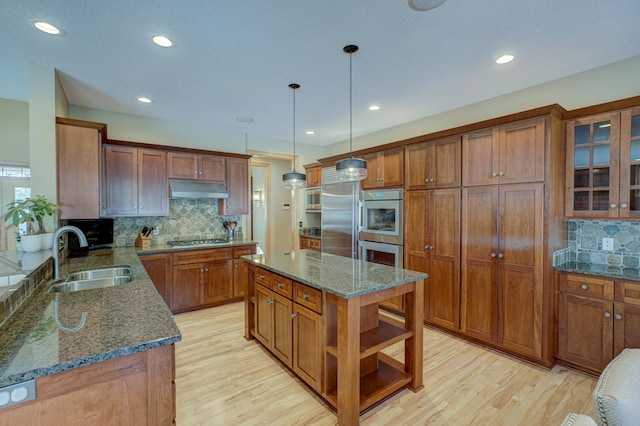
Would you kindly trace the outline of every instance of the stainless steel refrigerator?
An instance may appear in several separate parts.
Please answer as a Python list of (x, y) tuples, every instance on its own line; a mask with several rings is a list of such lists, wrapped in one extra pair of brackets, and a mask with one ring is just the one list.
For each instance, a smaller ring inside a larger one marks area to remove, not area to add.
[[(360, 204), (359, 200), (360, 188), (360, 182), (342, 182), (338, 183), (327, 183), (322, 185), (321, 206), (321, 242), (322, 252), (353, 258), (358, 258), (358, 245), (360, 225)], [(325, 175), (323, 170), (323, 182)]]

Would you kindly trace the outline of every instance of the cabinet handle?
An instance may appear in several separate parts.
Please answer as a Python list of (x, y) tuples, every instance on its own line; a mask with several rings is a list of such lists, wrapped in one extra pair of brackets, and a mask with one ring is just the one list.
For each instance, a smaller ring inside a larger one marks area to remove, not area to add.
[(263, 275), (259, 275), (259, 279), (265, 279), (265, 276)]
[(506, 174), (503, 172), (499, 172), (499, 176), (503, 176)]
[(208, 272), (208, 268), (205, 268), (205, 272)]
[(604, 315), (605, 318), (610, 318), (611, 316), (612, 315), (608, 312), (605, 312)]
[(495, 258), (496, 257), (496, 253), (491, 253), (490, 257), (491, 255), (491, 258)]
[(204, 269), (201, 268), (201, 272), (204, 272)]
[(429, 250), (434, 250), (434, 246), (430, 245), (429, 248)]
[(500, 255), (499, 253), (497, 257), (500, 259), (503, 259), (504, 258), (504, 254), (500, 253)]
[(303, 294), (302, 297), (303, 300), (307, 300), (309, 299), (309, 295), (307, 294)]
[(238, 264), (235, 264), (234, 267), (237, 268), (238, 268)]
[(272, 304), (275, 302), (271, 299), (267, 298), (266, 301), (267, 304)]
[(284, 287), (283, 283), (278, 283), (277, 286), (280, 290), (281, 289)]
[(619, 314), (615, 314), (614, 317), (616, 320), (621, 320), (622, 318), (623, 317)]
[(296, 318), (296, 314), (294, 313), (292, 313), (291, 316), (292, 319)]
[(425, 250), (429, 250), (429, 245), (425, 245), (424, 248)]
[(585, 284), (581, 284), (580, 288), (583, 290), (587, 290), (588, 288), (589, 287)]
[(492, 175), (492, 177), (497, 177), (498, 173), (497, 175), (497, 172), (493, 172)]
[(610, 208), (613, 209), (617, 208), (617, 205), (615, 203), (611, 203), (613, 204), (610, 204)]
[(425, 184), (426, 183), (430, 182), (430, 179), (424, 179)]
[(430, 178), (429, 181), (433, 183), (434, 182), (434, 178)]
[(625, 203), (622, 203), (620, 206), (620, 208), (625, 209), (629, 206)]

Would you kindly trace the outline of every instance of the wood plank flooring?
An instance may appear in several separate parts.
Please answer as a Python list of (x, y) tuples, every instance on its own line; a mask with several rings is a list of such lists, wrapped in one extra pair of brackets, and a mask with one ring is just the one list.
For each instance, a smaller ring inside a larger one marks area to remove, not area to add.
[[(594, 415), (591, 393), (596, 381), (589, 376), (558, 366), (548, 371), (433, 330), (424, 328), (424, 389), (416, 394), (406, 389), (361, 416), (362, 425), (559, 425), (569, 411)], [(176, 319), (184, 340), (176, 345), (177, 425), (182, 426), (235, 425), (333, 425), (337, 422), (334, 412), (295, 376), (282, 366), (254, 341), (248, 342), (243, 337), (244, 310), (242, 302), (178, 315)], [(388, 352), (401, 358), (402, 346), (397, 345)]]

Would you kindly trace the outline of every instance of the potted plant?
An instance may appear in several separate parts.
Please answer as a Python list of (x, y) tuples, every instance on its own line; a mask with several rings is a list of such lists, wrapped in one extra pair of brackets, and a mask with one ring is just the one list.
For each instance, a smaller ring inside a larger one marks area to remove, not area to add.
[(8, 210), (4, 218), (6, 222), (10, 222), (18, 229), (21, 223), (26, 223), (26, 234), (20, 237), (22, 246), (25, 252), (32, 252), (39, 251), (41, 247), (41, 235), (36, 234), (34, 226), (35, 218), (31, 210), (31, 203), (29, 198), (24, 200), (11, 202), (7, 206)]
[(61, 207), (58, 205), (49, 201), (43, 195), (37, 195), (29, 199), (29, 208), (33, 216), (39, 227), (39, 232), (42, 236), (42, 248), (47, 249), (52, 247), (53, 241), (53, 233), (47, 232), (43, 223), (46, 216), (53, 216)]

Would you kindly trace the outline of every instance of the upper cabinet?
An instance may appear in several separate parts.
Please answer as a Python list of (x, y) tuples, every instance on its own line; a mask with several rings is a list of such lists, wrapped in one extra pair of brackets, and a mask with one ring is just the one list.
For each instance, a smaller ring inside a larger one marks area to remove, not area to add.
[(249, 214), (249, 176), (248, 159), (229, 157), (226, 160), (226, 176), (227, 190), (229, 194), (228, 198), (222, 200), (222, 214), (229, 215), (235, 214), (236, 215)]
[(368, 173), (362, 184), (363, 189), (390, 187), (399, 187), (403, 185), (404, 167), (404, 147), (393, 148), (382, 151), (366, 154), (361, 157), (367, 161), (367, 165)]
[(413, 190), (447, 188), (460, 186), (461, 178), (461, 136), (454, 136), (427, 142), (409, 145), (405, 149), (405, 189)]
[(617, 218), (640, 217), (640, 161), (640, 106), (625, 110), (571, 120), (566, 123), (567, 159), (567, 184), (566, 215), (572, 217), (584, 217)]
[(100, 195), (101, 145), (102, 139), (106, 128), (105, 124), (58, 118), (56, 127), (57, 135), (57, 183), (58, 203), (61, 207), (60, 219), (97, 219), (100, 215)]
[(226, 179), (225, 164), (225, 157), (213, 155), (207, 155), (178, 152), (169, 152), (167, 156), (168, 166), (168, 178), (181, 179), (198, 180), (224, 184)]
[(322, 185), (322, 168), (320, 164), (311, 164), (309, 165), (304, 165), (306, 177), (306, 187), (318, 187)]
[(106, 145), (105, 150), (105, 182), (103, 212), (103, 216), (168, 216), (168, 186), (166, 170), (166, 152), (153, 149), (140, 149), (116, 145)]
[(536, 118), (517, 122), (498, 127), (465, 134), (462, 141), (462, 176), (463, 186), (471, 186), (533, 182), (544, 181), (545, 118)]

